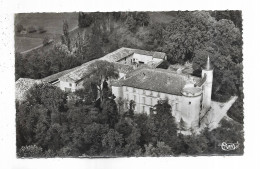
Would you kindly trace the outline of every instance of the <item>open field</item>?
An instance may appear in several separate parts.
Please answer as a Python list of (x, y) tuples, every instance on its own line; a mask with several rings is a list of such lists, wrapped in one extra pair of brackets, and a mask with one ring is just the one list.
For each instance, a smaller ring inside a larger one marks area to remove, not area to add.
[(47, 32), (41, 34), (36, 32), (34, 33), (29, 33), (24, 35), (18, 34), (15, 35), (15, 49), (17, 52), (21, 52), (38, 46), (41, 45), (44, 37), (47, 36), (51, 38), (56, 38), (60, 36), (63, 32), (63, 20), (67, 20), (69, 26), (69, 30), (74, 29), (78, 24), (78, 13), (30, 13), (27, 13), (23, 14), (16, 14), (15, 17), (15, 25), (19, 24), (23, 25), (23, 27), (27, 28), (30, 26), (34, 26), (37, 30), (41, 25), (46, 31)]
[(15, 37), (15, 51), (18, 52), (22, 52), (38, 46), (41, 45), (42, 45), (42, 41), (44, 41), (40, 38), (36, 38), (22, 37)]

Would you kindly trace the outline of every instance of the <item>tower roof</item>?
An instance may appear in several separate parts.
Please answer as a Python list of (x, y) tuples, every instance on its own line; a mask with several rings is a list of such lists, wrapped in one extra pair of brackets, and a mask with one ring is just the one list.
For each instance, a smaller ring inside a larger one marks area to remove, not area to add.
[(207, 70), (212, 70), (210, 62), (210, 59), (208, 55), (207, 62), (205, 68)]

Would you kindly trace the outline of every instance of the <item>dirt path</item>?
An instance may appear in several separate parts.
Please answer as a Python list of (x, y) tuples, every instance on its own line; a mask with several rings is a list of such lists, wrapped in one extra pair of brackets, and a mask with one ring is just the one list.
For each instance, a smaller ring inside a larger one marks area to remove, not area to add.
[(212, 128), (216, 128), (223, 117), (227, 116), (227, 112), (236, 100), (239, 97), (235, 96), (232, 96), (227, 102), (223, 103), (212, 101), (211, 108), (211, 109), (208, 113), (205, 123), (208, 123), (211, 129)]

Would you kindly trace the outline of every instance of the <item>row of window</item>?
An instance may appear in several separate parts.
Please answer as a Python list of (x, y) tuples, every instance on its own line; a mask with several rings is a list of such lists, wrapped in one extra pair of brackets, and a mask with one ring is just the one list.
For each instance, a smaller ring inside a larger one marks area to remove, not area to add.
[[(140, 103), (149, 105), (154, 106), (153, 103), (153, 98), (150, 98), (142, 97)], [(174, 101), (173, 101), (169, 104), (173, 105), (171, 106), (176, 108), (175, 109), (177, 112), (179, 109), (179, 103), (178, 103)], [(133, 99), (136, 103), (137, 102), (137, 98), (135, 94)], [(127, 93), (126, 97), (127, 96), (126, 98), (129, 102), (129, 96)], [(148, 104), (147, 101), (150, 100), (150, 101)], [(188, 103), (191, 104), (191, 102)]]
[[(142, 90), (142, 94), (146, 95), (146, 90)], [(136, 88), (133, 88), (133, 92), (136, 93)], [(125, 91), (129, 91), (127, 86), (125, 89)], [(153, 95), (153, 91), (150, 91), (150, 95)], [(160, 93), (158, 92), (157, 96), (160, 97)], [(148, 94), (147, 93), (147, 95), (148, 95)]]

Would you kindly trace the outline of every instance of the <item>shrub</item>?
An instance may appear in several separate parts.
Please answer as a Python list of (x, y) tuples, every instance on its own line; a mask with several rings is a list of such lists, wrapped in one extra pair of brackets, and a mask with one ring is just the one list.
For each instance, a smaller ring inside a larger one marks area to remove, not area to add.
[(94, 19), (93, 16), (94, 18), (94, 13), (86, 13), (80, 12), (78, 18), (78, 25), (80, 28), (89, 27), (92, 23)]
[(16, 27), (16, 32), (20, 33), (23, 29), (24, 31), (24, 29), (23, 25), (19, 24), (17, 24)]
[(136, 30), (136, 25), (137, 25), (136, 21), (132, 16), (128, 16), (125, 22), (127, 26), (127, 27), (130, 31), (134, 33)]
[(230, 95), (224, 95), (217, 93), (213, 93), (212, 98), (214, 101), (223, 102), (225, 102), (229, 100), (230, 99)]
[(33, 26), (29, 26), (27, 29), (28, 34), (29, 33), (33, 33), (36, 32), (36, 28)]
[(43, 42), (43, 46), (45, 46), (49, 44), (50, 42), (50, 38), (46, 36), (45, 38), (44, 36)]
[(39, 26), (38, 31), (40, 33), (45, 33), (46, 31), (43, 26)]

